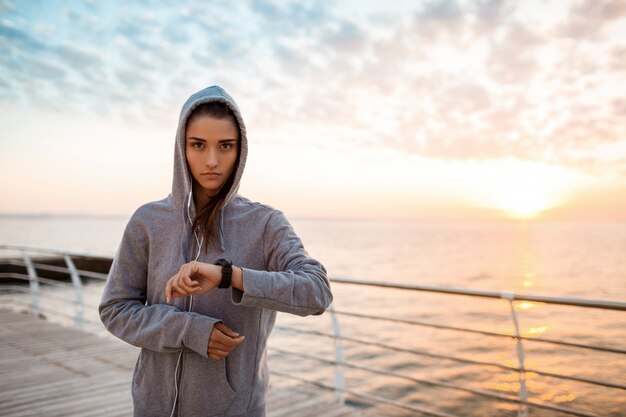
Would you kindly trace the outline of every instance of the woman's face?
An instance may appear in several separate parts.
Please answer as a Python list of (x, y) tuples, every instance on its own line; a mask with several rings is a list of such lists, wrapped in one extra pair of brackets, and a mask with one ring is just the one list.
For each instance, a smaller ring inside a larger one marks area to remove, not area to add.
[(239, 131), (230, 119), (219, 119), (207, 116), (199, 116), (189, 121), (187, 126), (185, 152), (187, 162), (196, 183), (207, 196), (211, 197), (217, 194), (222, 186), (230, 176), (235, 167), (237, 156), (238, 137)]

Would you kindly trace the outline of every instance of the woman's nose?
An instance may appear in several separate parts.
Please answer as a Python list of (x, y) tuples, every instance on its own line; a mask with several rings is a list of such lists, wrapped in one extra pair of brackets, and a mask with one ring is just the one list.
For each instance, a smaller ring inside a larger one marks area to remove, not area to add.
[(219, 162), (219, 157), (218, 152), (217, 152), (213, 150), (209, 150), (207, 153), (205, 162), (208, 167), (217, 167)]

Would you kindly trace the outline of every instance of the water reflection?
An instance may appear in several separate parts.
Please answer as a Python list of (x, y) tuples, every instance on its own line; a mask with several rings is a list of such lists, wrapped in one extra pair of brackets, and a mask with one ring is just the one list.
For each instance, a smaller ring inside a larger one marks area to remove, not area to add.
[(518, 301), (520, 302), (515, 302), (514, 305), (516, 311), (522, 311), (529, 310), (533, 308), (537, 305), (537, 303), (528, 301)]
[(535, 265), (535, 257), (533, 241), (533, 223), (529, 221), (524, 221), (517, 224), (514, 252), (515, 260), (514, 264), (516, 281), (515, 287), (519, 287), (518, 281), (521, 282), (521, 286), (527, 289), (532, 288), (535, 284), (535, 278), (536, 274)]
[(540, 326), (538, 326), (529, 328), (527, 331), (527, 335), (537, 335), (546, 333), (548, 329), (548, 326), (544, 325)]

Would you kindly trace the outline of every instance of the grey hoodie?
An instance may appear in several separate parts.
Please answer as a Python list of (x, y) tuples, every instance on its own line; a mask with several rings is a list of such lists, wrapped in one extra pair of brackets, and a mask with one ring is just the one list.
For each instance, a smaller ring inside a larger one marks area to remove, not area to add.
[[(213, 86), (192, 95), (182, 107), (176, 138), (172, 193), (167, 198), (141, 206), (130, 218), (111, 268), (99, 309), (101, 320), (110, 332), (124, 341), (141, 348), (133, 376), (132, 389), (135, 416), (171, 416), (177, 389), (176, 415), (183, 417), (221, 416), (265, 417), (265, 401), (269, 380), (266, 345), (278, 311), (301, 315), (322, 314), (333, 300), (324, 266), (308, 256), (301, 242), (282, 213), (266, 205), (250, 201), (237, 194), (248, 150), (245, 126), (234, 100), (221, 88)], [(214, 263), (218, 258), (227, 258), (243, 269), (244, 292), (234, 289), (217, 289), (207, 294), (195, 296), (189, 313), (189, 297), (173, 299), (171, 306), (165, 303), (165, 282), (180, 270), (181, 265), (196, 258), (197, 244), (191, 226), (195, 211), (192, 196), (192, 179), (185, 160), (185, 130), (188, 117), (197, 105), (212, 101), (225, 102), (234, 112), (239, 122), (241, 143), (239, 164), (235, 171), (235, 179), (219, 217), (219, 245), (201, 253), (198, 262)], [(223, 360), (213, 362), (207, 355), (209, 337), (215, 322), (221, 322), (247, 338)]]

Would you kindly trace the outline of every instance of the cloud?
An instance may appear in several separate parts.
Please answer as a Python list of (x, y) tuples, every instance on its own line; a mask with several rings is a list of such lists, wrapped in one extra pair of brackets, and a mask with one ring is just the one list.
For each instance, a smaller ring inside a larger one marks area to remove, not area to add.
[(423, 21), (453, 21), (462, 17), (464, 13), (456, 0), (436, 0), (434, 1), (426, 2), (423, 8), (417, 14), (418, 18)]
[(8, 0), (3, 0), (1, 1), (0, 2), (0, 11), (5, 10), (9, 11), (15, 9), (15, 5), (12, 1)]
[(565, 38), (593, 40), (601, 39), (602, 33), (609, 24), (626, 16), (626, 3), (620, 0), (597, 1), (593, 0), (585, 0), (577, 6), (572, 9), (566, 21), (556, 27), (554, 33)]
[(486, 67), (490, 78), (504, 84), (518, 84), (528, 82), (536, 73), (539, 67), (539, 63), (535, 55), (536, 49), (544, 43), (544, 38), (539, 34), (532, 31), (522, 24), (515, 22), (502, 28), (499, 34), (499, 39), (492, 40), (490, 50), (489, 56), (486, 61)]
[(99, 50), (95, 49), (91, 46), (79, 45), (75, 43), (63, 42), (50, 51), (52, 52), (62, 64), (80, 71), (84, 69), (92, 70), (95, 68), (102, 68), (104, 63), (103, 58)]
[(336, 30), (328, 31), (322, 39), (322, 42), (332, 45), (334, 49), (357, 54), (365, 47), (365, 43), (367, 40), (364, 30), (352, 22), (346, 20), (338, 22)]
[(46, 44), (31, 36), (27, 32), (15, 27), (11, 22), (7, 20), (0, 22), (0, 39), (7, 42), (11, 46), (35, 52), (45, 50), (47, 49)]
[(322, 1), (303, 1), (279, 2), (268, 0), (252, 0), (248, 3), (251, 10), (265, 22), (271, 24), (267, 27), (273, 33), (293, 33), (298, 31), (307, 30), (320, 24), (327, 23), (331, 16), (327, 7)]
[[(326, 134), (315, 141), (321, 145), (340, 142), (373, 147), (393, 146), (400, 151), (441, 159), (488, 159), (510, 157), (593, 168), (597, 148), (625, 140), (626, 86), (624, 71), (626, 7), (621, 1), (586, 1), (579, 3), (549, 3), (539, 12), (532, 3), (494, 0), (464, 2), (448, 0), (429, 1), (404, 10), (353, 14), (340, 13), (327, 2), (282, 2), (265, 0), (235, 3), (192, 1), (181, 4), (154, 2), (147, 9), (130, 4), (117, 8), (93, 1), (83, 9), (57, 10), (55, 4), (47, 4), (47, 13), (35, 13), (21, 5), (5, 12), (0, 29), (0, 102), (15, 101), (65, 108), (69, 112), (87, 108), (100, 114), (105, 107), (111, 116), (155, 125), (171, 118), (188, 94), (207, 84), (222, 84), (241, 101), (250, 125), (268, 132), (283, 126), (296, 134), (321, 127)], [(605, 162), (619, 169), (623, 166), (612, 160)], [(41, 16), (56, 15), (56, 19), (41, 20)]]
[[(368, 124), (357, 130), (361, 142), (378, 147), (392, 142), (408, 152), (444, 159), (477, 159), (510, 156), (526, 159), (574, 165), (580, 161), (580, 168), (593, 168), (586, 156), (600, 145), (626, 140), (622, 97), (626, 92), (621, 55), (625, 42), (612, 42), (626, 26), (619, 18), (622, 9), (610, 2), (595, 8), (601, 11), (591, 15), (595, 25), (606, 27), (606, 31), (575, 46), (553, 36), (554, 26), (536, 30), (513, 15), (512, 3), (500, 2), (482, 3), (482, 7), (461, 8), (453, 1), (429, 2), (409, 25), (399, 20), (389, 31), (391, 35), (381, 39), (366, 39), (364, 55), (370, 55), (366, 74), (349, 65), (350, 57), (331, 63), (331, 73), (339, 74), (341, 90), (348, 93), (337, 98), (344, 105), (334, 106), (324, 92), (337, 93), (331, 88), (313, 92), (307, 101), (309, 107), (328, 106), (337, 120), (355, 120), (344, 109), (365, 113), (377, 106), (390, 106), (384, 95), (394, 97), (396, 116), (389, 118), (382, 129), (376, 126), (380, 121), (374, 111)], [(319, 47), (329, 50), (328, 57), (340, 48), (330, 42)], [(586, 9), (582, 7), (571, 11), (584, 21)], [(372, 99), (367, 102), (354, 91), (369, 91)], [(371, 85), (385, 85), (378, 96)], [(367, 33), (374, 30), (363, 25), (358, 32)], [(610, 26), (603, 19), (614, 21)], [(610, 170), (612, 162), (604, 166)]]

